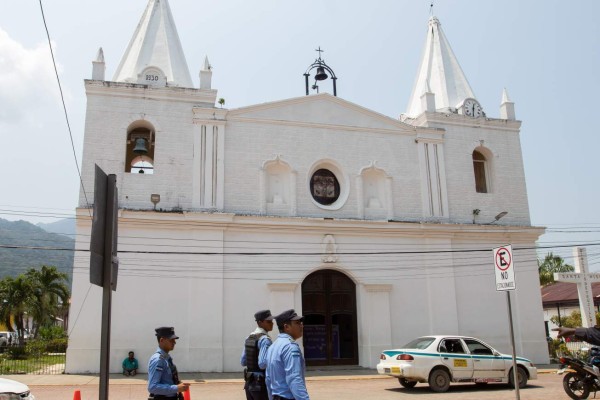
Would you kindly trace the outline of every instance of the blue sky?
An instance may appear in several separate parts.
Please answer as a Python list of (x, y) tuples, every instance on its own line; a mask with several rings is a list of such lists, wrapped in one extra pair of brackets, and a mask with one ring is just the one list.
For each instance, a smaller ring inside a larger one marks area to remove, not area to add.
[[(489, 117), (498, 117), (502, 90), (505, 86), (516, 108), (517, 118), (523, 121), (521, 136), (532, 224), (549, 227), (549, 232), (540, 238), (540, 245), (600, 242), (599, 179), (600, 134), (593, 118), (600, 89), (600, 26), (596, 19), (600, 12), (600, 2), (592, 0), (567, 2), (507, 0), (501, 1), (435, 1), (434, 11), (478, 99)], [(304, 95), (303, 71), (315, 60), (317, 45), (325, 50), (323, 57), (338, 75), (338, 96), (396, 119), (406, 109), (425, 39), (430, 1), (386, 0), (367, 2), (351, 0), (303, 1), (260, 0), (170, 0), (170, 4), (194, 84), (198, 85), (198, 72), (207, 54), (213, 68), (213, 85), (231, 108)], [(3, 187), (0, 193), (0, 218), (50, 222), (46, 215), (71, 214), (78, 200), (78, 177), (37, 0), (1, 1), (3, 11), (0, 15), (0, 159)], [(77, 156), (81, 158), (86, 101), (82, 80), (91, 78), (91, 62), (102, 45), (107, 63), (107, 78), (112, 77), (145, 7), (146, 0), (106, 1), (45, 0), (44, 9), (61, 78)], [(600, 246), (587, 248), (591, 269), (600, 270)], [(554, 252), (568, 257), (572, 251), (565, 248)]]

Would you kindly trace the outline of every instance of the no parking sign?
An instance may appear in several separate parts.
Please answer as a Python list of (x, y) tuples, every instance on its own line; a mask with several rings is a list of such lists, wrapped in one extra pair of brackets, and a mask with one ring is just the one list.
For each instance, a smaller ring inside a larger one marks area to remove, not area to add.
[(499, 291), (516, 290), (516, 284), (514, 274), (514, 266), (512, 252), (512, 245), (507, 245), (493, 249), (494, 259), (494, 267), (496, 279), (496, 290)]

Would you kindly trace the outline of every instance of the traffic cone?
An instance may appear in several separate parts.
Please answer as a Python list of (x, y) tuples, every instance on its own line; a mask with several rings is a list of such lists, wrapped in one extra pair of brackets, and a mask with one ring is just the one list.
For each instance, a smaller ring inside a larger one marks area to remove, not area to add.
[(184, 396), (184, 400), (191, 400), (191, 391), (190, 389), (192, 388), (188, 388), (188, 390), (184, 392), (183, 391)]
[(81, 400), (81, 395), (80, 390), (75, 390), (74, 393), (73, 400)]

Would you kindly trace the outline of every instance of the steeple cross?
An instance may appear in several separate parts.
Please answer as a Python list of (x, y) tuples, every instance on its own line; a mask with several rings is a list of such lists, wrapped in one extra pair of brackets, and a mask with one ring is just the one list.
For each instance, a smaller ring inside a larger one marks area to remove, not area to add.
[(321, 50), (319, 45), (319, 48), (314, 51), (320, 52), (319, 53), (319, 60), (321, 57), (321, 53), (325, 51), (323, 50)]
[(585, 248), (579, 247), (573, 248), (573, 254), (575, 261), (575, 272), (569, 273), (554, 273), (554, 280), (562, 282), (577, 283), (578, 294), (582, 321), (582, 326), (587, 327), (592, 327), (596, 325), (593, 295), (591, 284), (593, 282), (600, 282), (600, 273), (588, 273), (587, 268), (587, 258)]

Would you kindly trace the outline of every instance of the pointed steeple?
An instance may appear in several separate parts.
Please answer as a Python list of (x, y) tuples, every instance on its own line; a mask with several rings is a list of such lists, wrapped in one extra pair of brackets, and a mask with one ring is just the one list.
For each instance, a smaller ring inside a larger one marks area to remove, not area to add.
[(437, 18), (433, 16), (429, 20), (427, 38), (421, 62), (406, 113), (410, 117), (415, 117), (421, 114), (425, 110), (421, 99), (424, 87), (428, 87), (430, 93), (435, 93), (435, 105), (438, 111), (448, 111), (456, 108), (465, 98), (476, 98), (441, 28), (441, 24)]
[(205, 59), (204, 64), (199, 74), (200, 78), (200, 89), (211, 89), (212, 71), (212, 67), (210, 64), (207, 56), (205, 56)]
[(115, 81), (164, 85), (165, 81), (170, 85), (192, 88), (193, 85), (189, 71), (169, 5), (167, 0), (150, 0), (115, 74), (113, 80)]
[(105, 78), (105, 63), (103, 51), (102, 47), (100, 47), (97, 54), (96, 59), (95, 61), (92, 61), (93, 65), (92, 76), (92, 80), (102, 80), (102, 82)]
[(506, 88), (503, 89), (501, 104), (500, 107), (500, 118), (508, 120), (516, 120), (514, 102), (511, 101), (508, 95)]

